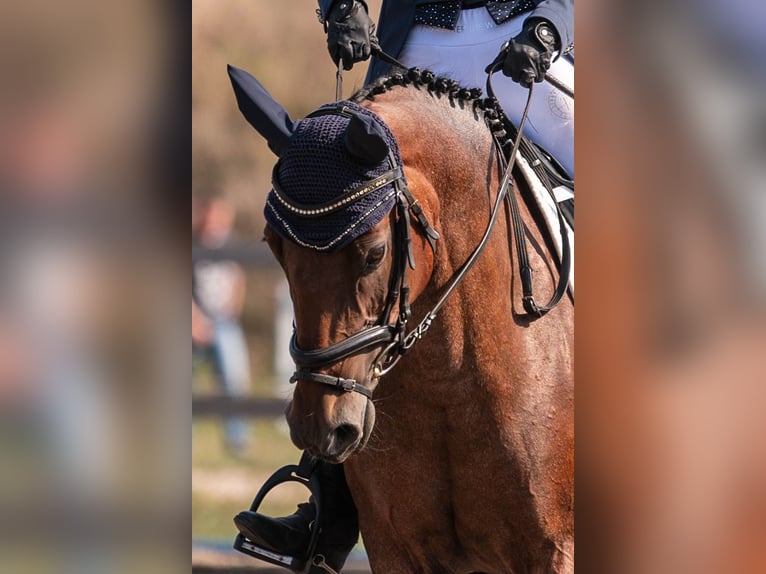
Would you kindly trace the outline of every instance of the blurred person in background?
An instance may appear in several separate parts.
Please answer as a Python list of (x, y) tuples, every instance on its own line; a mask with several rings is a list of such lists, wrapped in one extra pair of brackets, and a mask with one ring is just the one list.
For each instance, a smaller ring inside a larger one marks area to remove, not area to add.
[[(173, 125), (188, 126), (187, 98), (175, 95), (188, 84), (176, 76), (186, 71), (186, 47), (176, 51), (172, 37), (188, 38), (185, 21), (162, 4), (143, 0), (105, 3), (85, 0), (63, 4), (36, 0), (0, 4), (0, 263), (0, 458), (3, 462), (0, 474), (0, 572), (136, 572), (161, 563), (168, 572), (171, 528), (186, 520), (188, 496), (178, 485), (188, 477), (188, 427), (189, 363), (184, 338), (186, 312), (178, 300), (179, 285), (188, 277), (177, 241), (181, 209), (171, 204), (173, 190), (187, 190), (188, 157)], [(187, 161), (173, 163), (175, 151)]]
[[(0, 178), (2, 189), (0, 227), (0, 403), (6, 401), (2, 432), (3, 459), (15, 479), (1, 489), (2, 514), (19, 534), (30, 523), (39, 539), (48, 539), (49, 515), (68, 525), (65, 532), (54, 536), (57, 544), (82, 542), (79, 536), (115, 523), (124, 511), (122, 495), (129, 490), (130, 471), (125, 461), (131, 453), (120, 408), (126, 404), (120, 377), (125, 372), (124, 362), (114, 360), (128, 347), (118, 312), (131, 307), (119, 289), (127, 259), (112, 252), (118, 238), (103, 230), (120, 228), (110, 216), (107, 202), (94, 191), (91, 141), (75, 120), (69, 103), (39, 90), (13, 102), (13, 107), (0, 114)], [(69, 550), (59, 557), (60, 568), (65, 572), (106, 571), (103, 555)], [(111, 305), (114, 296), (121, 298), (120, 305)], [(143, 426), (151, 426), (144, 411)], [(19, 442), (9, 449), (8, 438)]]
[[(467, 88), (482, 88), (486, 80), (485, 68), (495, 60), (505, 42), (510, 41), (501, 66), (505, 77), (494, 81), (494, 90), (509, 119), (519, 125), (531, 83), (542, 83), (548, 71), (570, 87), (574, 79), (574, 35), (573, 0), (521, 0), (499, 1), (475, 0), (436, 0), (427, 3), (413, 0), (384, 0), (380, 9), (379, 48), (408, 67), (418, 67), (452, 79)], [(324, 564), (335, 571), (340, 571), (358, 538), (358, 528), (356, 512), (340, 465), (319, 462), (315, 471), (320, 478), (325, 516), (332, 515), (332, 523), (324, 525), (314, 554), (324, 556)], [(547, 83), (538, 87), (532, 100), (525, 135), (548, 152), (574, 186), (574, 121), (572, 100)], [(348, 70), (355, 64), (368, 59), (376, 42), (376, 27), (369, 15), (366, 3), (360, 0), (319, 0), (318, 14), (327, 34), (328, 51), (334, 63)], [(309, 546), (314, 509), (313, 504), (301, 504), (294, 515), (275, 519), (249, 511), (240, 512), (235, 518), (235, 524), (244, 536), (267, 550), (292, 556), (304, 555)], [(372, 60), (366, 82), (371, 83), (389, 72), (389, 65), (380, 60)], [(313, 566), (309, 572), (327, 572), (325, 567)]]
[[(245, 272), (239, 264), (231, 260), (204, 256), (193, 261), (192, 272), (192, 350), (198, 359), (207, 359), (212, 366), (216, 381), (225, 395), (232, 397), (242, 397), (250, 392), (250, 368), (247, 345), (240, 319), (242, 312), (246, 287)], [(225, 248), (231, 241), (235, 215), (234, 208), (225, 198), (217, 197), (197, 201), (193, 206), (192, 235), (193, 245), (212, 250)], [(248, 446), (248, 430), (246, 419), (230, 416), (225, 423), (225, 442), (230, 452), (237, 455), (244, 455)]]

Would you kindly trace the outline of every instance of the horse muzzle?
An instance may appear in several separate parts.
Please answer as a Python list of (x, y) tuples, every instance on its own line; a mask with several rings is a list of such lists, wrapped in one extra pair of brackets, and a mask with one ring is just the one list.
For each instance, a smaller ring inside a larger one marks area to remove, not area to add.
[[(306, 383), (298, 386), (286, 413), (292, 441), (299, 449), (305, 450), (315, 457), (334, 463), (342, 463), (352, 454), (364, 448), (371, 435), (375, 417), (375, 407), (369, 398), (353, 392), (321, 392), (322, 385), (317, 385), (313, 379), (309, 378)], [(298, 382), (304, 382), (303, 378), (298, 371), (293, 378)], [(361, 383), (358, 388), (367, 389)], [(329, 378), (338, 378), (328, 375), (323, 375)]]

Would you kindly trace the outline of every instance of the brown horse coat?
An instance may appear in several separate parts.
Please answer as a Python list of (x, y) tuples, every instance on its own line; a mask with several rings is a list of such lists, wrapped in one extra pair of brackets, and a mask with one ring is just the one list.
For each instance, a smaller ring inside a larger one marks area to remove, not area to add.
[[(519, 281), (512, 252), (508, 213), (499, 220), (487, 248), (440, 313), (426, 337), (375, 387), (374, 409), (363, 396), (300, 380), (287, 415), (297, 444), (337, 462), (345, 460), (346, 476), (359, 512), (360, 526), (373, 570), (387, 574), (417, 572), (494, 573), (572, 572), (574, 547), (573, 414), (573, 303), (567, 298), (544, 318), (530, 320), (521, 307)], [(490, 132), (471, 102), (424, 88), (394, 87), (363, 103), (384, 119), (398, 139), (408, 185), (441, 236), (435, 256), (418, 228), (413, 226), (416, 269), (410, 273), (413, 300), (413, 324), (421, 319), (436, 301), (440, 291), (476, 247), (485, 229), (497, 189), (497, 165)], [(386, 220), (338, 254), (318, 254), (266, 234), (287, 274), (295, 306), (298, 342), (305, 349), (322, 347), (355, 333), (375, 319), (386, 292), (390, 256), (381, 265), (379, 273), (353, 281), (352, 267), (375, 244), (391, 244), (390, 222)], [(524, 207), (537, 300), (548, 300), (557, 278), (546, 241), (528, 208)], [(346, 359), (326, 372), (373, 383), (367, 374), (375, 352)], [(327, 443), (328, 429), (353, 429), (353, 439)]]

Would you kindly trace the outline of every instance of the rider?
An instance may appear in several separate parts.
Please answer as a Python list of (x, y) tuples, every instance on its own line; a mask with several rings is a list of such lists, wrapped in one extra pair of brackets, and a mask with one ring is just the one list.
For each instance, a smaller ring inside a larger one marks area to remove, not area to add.
[[(495, 92), (508, 117), (517, 125), (526, 99), (526, 90), (513, 83), (528, 87), (533, 82), (542, 82), (548, 70), (570, 86), (573, 78), (573, 0), (388, 0), (384, 0), (381, 9), (379, 35), (380, 48), (406, 65), (426, 69), (451, 78), (468, 88), (482, 86), (485, 66), (494, 60), (504, 42), (511, 39), (501, 70), (514, 81), (496, 82)], [(356, 510), (345, 480), (342, 466), (319, 461), (314, 471), (320, 479), (324, 516), (333, 518), (324, 525), (314, 553), (324, 557), (324, 566), (311, 566), (310, 573), (339, 572), (359, 536)], [(319, 14), (327, 32), (328, 50), (333, 61), (347, 69), (369, 58), (375, 40), (375, 25), (369, 17), (365, 2), (360, 0), (319, 0)], [(574, 173), (572, 105), (561, 94), (543, 85), (546, 96), (534, 98), (525, 134), (555, 157), (573, 180)], [(294, 515), (275, 519), (250, 511), (241, 512), (233, 519), (241, 533), (256, 544), (280, 554), (303, 555), (309, 547), (314, 510), (313, 504), (302, 503)], [(386, 73), (388, 64), (375, 59), (369, 67), (367, 84)]]
[[(510, 39), (510, 49), (503, 64), (503, 73), (512, 79), (498, 78), (494, 83), (494, 90), (504, 110), (515, 125), (519, 124), (530, 82), (542, 82), (547, 71), (569, 86), (573, 85), (573, 0), (413, 0), (383, 0), (378, 36), (381, 49), (409, 67), (418, 67), (455, 80), (465, 88), (483, 87), (486, 79), (484, 67), (494, 60), (504, 42)], [(549, 84), (544, 83), (536, 87), (536, 94), (532, 101), (525, 135), (544, 148), (562, 164), (570, 179), (574, 178), (574, 140), (573, 101)], [(370, 56), (370, 39), (376, 27), (369, 17), (364, 2), (356, 0), (320, 0), (321, 13), (327, 29), (329, 53), (336, 65), (341, 58), (346, 69)], [(369, 66), (367, 84), (388, 72), (389, 64), (375, 58)]]

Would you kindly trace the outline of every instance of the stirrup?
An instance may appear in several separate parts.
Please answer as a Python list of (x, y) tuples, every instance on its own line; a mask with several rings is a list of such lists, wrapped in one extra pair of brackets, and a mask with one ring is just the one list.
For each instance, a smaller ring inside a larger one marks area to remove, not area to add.
[(296, 556), (284, 555), (258, 545), (240, 533), (236, 536), (233, 546), (235, 550), (272, 564), (293, 570), (302, 574), (307, 574), (313, 565), (312, 560), (317, 543), (320, 530), (321, 508), (321, 497), (319, 479), (313, 472), (315, 461), (305, 453), (298, 465), (288, 465), (279, 469), (266, 481), (257, 494), (248, 510), (256, 512), (267, 494), (278, 485), (289, 482), (296, 482), (302, 484), (310, 491), (315, 509), (315, 517), (311, 527), (311, 536), (309, 545), (304, 555)]

